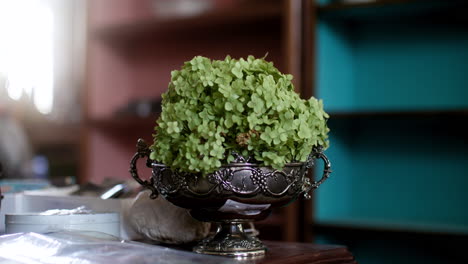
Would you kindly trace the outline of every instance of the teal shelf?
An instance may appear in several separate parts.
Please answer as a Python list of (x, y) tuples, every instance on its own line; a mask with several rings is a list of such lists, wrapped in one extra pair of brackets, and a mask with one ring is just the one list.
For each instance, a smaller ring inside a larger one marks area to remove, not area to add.
[(387, 219), (379, 219), (359, 218), (347, 217), (349, 218), (334, 219), (323, 221), (317, 220), (315, 223), (316, 226), (323, 227), (341, 229), (354, 229), (383, 232), (415, 233), (418, 234), (445, 235), (455, 235), (457, 236), (461, 235), (468, 236), (468, 224), (457, 224), (459, 225), (440, 223), (434, 223), (424, 222), (426, 223), (407, 221), (390, 221)]
[(443, 119), (449, 120), (455, 122), (459, 122), (465, 120), (468, 116), (468, 109), (458, 109), (454, 110), (423, 110), (403, 111), (399, 110), (393, 111), (370, 111), (340, 112), (330, 112), (328, 113), (333, 120), (341, 120), (352, 119), (356, 120), (363, 119), (384, 119), (388, 120), (395, 119), (407, 119), (411, 120), (420, 119), (430, 120)]
[(468, 191), (468, 130), (464, 125), (468, 120), (468, 5), (467, 1), (453, 1), (381, 0), (356, 3), (341, 1), (321, 1), (316, 32), (316, 97), (323, 99), (326, 110), (330, 115), (330, 148), (325, 151), (332, 163), (333, 172), (329, 180), (319, 187), (315, 194), (314, 217), (317, 242), (343, 244), (347, 245), (359, 263), (368, 264), (381, 263), (468, 263), (468, 257), (462, 253), (468, 239)]

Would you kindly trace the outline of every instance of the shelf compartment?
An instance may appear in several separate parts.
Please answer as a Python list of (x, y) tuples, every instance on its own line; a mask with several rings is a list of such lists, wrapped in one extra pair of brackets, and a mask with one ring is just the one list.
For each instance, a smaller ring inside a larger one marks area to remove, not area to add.
[(431, 25), (422, 23), (390, 22), (382, 21), (371, 23), (350, 24), (341, 21), (320, 21), (318, 28), (317, 59), (318, 68), (317, 81), (317, 96), (323, 99), (327, 110), (331, 112), (389, 112), (432, 111), (455, 111), (468, 108), (466, 83), (468, 83), (466, 64), (468, 60), (468, 28), (462, 25), (444, 24)]
[(331, 223), (346, 222), (351, 223), (353, 219), (366, 219), (361, 224), (378, 226), (379, 228), (396, 226), (400, 229), (437, 232), (458, 232), (468, 234), (468, 211), (466, 207), (468, 195), (464, 187), (468, 185), (467, 170), (468, 152), (466, 148), (468, 129), (461, 126), (462, 122), (455, 122), (449, 119), (404, 119), (400, 120), (372, 119), (331, 119), (329, 123), (331, 130), (331, 146), (326, 152), (332, 163), (333, 172), (330, 179), (317, 190), (315, 220), (320, 223)]

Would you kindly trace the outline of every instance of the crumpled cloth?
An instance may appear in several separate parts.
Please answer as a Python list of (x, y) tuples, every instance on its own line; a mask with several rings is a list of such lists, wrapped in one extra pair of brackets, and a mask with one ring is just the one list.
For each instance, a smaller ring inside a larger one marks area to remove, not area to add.
[(134, 230), (142, 236), (147, 239), (170, 244), (182, 244), (200, 240), (206, 237), (209, 233), (211, 225), (208, 223), (198, 221), (191, 217), (187, 209), (177, 207), (160, 196), (156, 199), (149, 199), (149, 191), (142, 191), (136, 198), (128, 213), (128, 221)]

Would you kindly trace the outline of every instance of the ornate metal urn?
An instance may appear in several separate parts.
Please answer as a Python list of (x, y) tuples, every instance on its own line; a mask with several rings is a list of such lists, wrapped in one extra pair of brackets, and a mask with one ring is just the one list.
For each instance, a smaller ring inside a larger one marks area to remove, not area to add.
[[(260, 240), (254, 236), (244, 232), (242, 223), (265, 219), (270, 213), (272, 208), (284, 206), (292, 202), (302, 195), (306, 198), (310, 198), (309, 192), (316, 188), (326, 180), (331, 172), (329, 160), (323, 153), (321, 148), (314, 148), (306, 162), (289, 163), (281, 170), (277, 170), (254, 163), (250, 163), (248, 159), (234, 153), (236, 159), (232, 163), (223, 166), (213, 173), (202, 177), (171, 169), (165, 165), (149, 159), (150, 150), (144, 141), (139, 138), (137, 146), (138, 151), (131, 160), (130, 172), (133, 178), (144, 187), (152, 191), (151, 198), (156, 198), (159, 194), (172, 203), (178, 206), (189, 209), (192, 216), (197, 220), (218, 223), (218, 229), (214, 236), (205, 239), (198, 243), (193, 250), (198, 253), (221, 255), (235, 257), (250, 257), (264, 255), (266, 248)], [(306, 176), (306, 172), (313, 167), (316, 159), (322, 159), (324, 163), (324, 168), (322, 176), (319, 181), (312, 181)], [(142, 180), (138, 175), (136, 165), (138, 159), (147, 157), (146, 165), (152, 169), (152, 177), (148, 180)]]

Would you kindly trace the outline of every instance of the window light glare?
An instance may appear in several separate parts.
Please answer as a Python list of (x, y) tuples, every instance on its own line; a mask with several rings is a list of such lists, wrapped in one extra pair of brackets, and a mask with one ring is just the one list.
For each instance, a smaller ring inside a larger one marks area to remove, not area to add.
[(40, 113), (47, 114), (52, 111), (54, 94), (53, 89), (53, 42), (54, 38), (53, 31), (54, 26), (53, 21), (53, 14), (51, 8), (39, 1), (11, 0), (1, 0), (0, 5), (0, 70), (7, 78), (7, 95), (14, 100), (18, 100), (24, 95), (31, 98), (36, 108)]
[(21, 98), (22, 94), (22, 88), (12, 80), (10, 79), (8, 79), (6, 83), (6, 87), (7, 93), (10, 98), (14, 100), (18, 100)]

